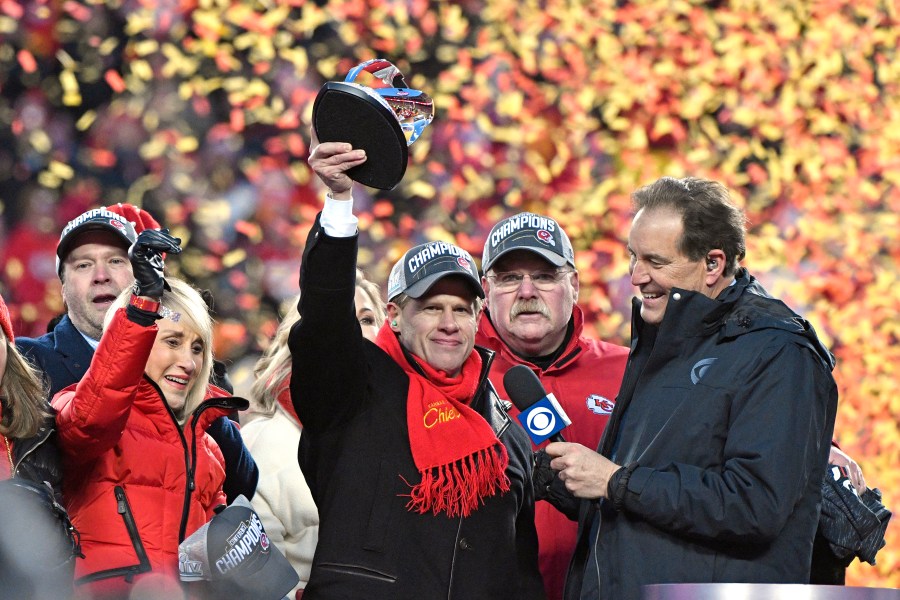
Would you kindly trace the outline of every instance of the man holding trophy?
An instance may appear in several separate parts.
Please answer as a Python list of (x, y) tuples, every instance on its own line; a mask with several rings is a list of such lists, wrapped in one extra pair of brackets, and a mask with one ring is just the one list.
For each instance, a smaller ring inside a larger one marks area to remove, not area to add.
[[(358, 232), (351, 191), (353, 170), (368, 164), (377, 175), (389, 153), (372, 154), (340, 139), (318, 144), (323, 106), (317, 101), (309, 164), (330, 192), (307, 240), (301, 270), (300, 321), (292, 328), (289, 344), (292, 355), (291, 397), (304, 428), (298, 457), (320, 512), (319, 541), (304, 599), (350, 598), (386, 599), (439, 598), (466, 600), (525, 600), (545, 598), (537, 562), (531, 446), (523, 430), (510, 421), (487, 377), (493, 354), (473, 346), (484, 294), (475, 264), (469, 253), (447, 242), (424, 243), (409, 250), (393, 267), (388, 284), (388, 318), (373, 343), (364, 339), (353, 311)], [(344, 107), (369, 100), (339, 98)], [(384, 142), (394, 148), (409, 138)], [(394, 65), (373, 65), (378, 73)], [(392, 176), (378, 183), (392, 188)]]

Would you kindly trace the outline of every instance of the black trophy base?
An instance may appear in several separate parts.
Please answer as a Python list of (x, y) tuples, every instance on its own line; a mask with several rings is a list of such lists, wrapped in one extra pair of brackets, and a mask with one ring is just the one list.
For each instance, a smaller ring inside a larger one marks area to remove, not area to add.
[(313, 123), (319, 142), (348, 142), (355, 148), (365, 149), (367, 158), (366, 162), (347, 171), (347, 175), (355, 181), (377, 189), (389, 190), (396, 186), (404, 176), (408, 161), (408, 149), (405, 136), (394, 113), (356, 86), (340, 82), (329, 82), (324, 85), (316, 97), (313, 109)]

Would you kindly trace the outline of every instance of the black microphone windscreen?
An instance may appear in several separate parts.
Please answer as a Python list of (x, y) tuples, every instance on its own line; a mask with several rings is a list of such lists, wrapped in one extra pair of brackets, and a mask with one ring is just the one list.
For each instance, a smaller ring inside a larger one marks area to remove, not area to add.
[(512, 367), (505, 373), (503, 381), (505, 390), (513, 403), (519, 411), (524, 411), (548, 394), (535, 373), (525, 365), (517, 365)]

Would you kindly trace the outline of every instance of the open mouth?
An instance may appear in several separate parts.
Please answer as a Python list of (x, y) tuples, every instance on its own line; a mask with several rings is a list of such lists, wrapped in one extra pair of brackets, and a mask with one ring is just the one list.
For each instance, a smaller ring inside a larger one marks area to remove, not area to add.
[(93, 298), (92, 301), (95, 304), (111, 304), (116, 299), (116, 295), (106, 294), (102, 294), (104, 295), (99, 295)]
[(167, 381), (172, 383), (178, 386), (183, 386), (181, 387), (187, 386), (188, 382), (189, 382), (189, 378), (179, 377), (170, 375), (166, 375), (165, 378)]

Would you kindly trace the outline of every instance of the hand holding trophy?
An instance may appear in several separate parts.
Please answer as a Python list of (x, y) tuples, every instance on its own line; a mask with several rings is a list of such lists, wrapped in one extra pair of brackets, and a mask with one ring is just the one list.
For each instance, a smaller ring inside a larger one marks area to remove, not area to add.
[[(396, 186), (404, 175), (408, 160), (408, 146), (415, 142), (434, 117), (433, 100), (422, 91), (408, 88), (402, 75), (395, 65), (385, 59), (372, 59), (356, 66), (347, 75), (344, 82), (328, 82), (319, 91), (313, 107), (313, 126), (320, 142), (347, 142), (366, 151), (366, 162), (347, 171), (347, 175), (357, 182), (378, 189), (389, 190)], [(358, 75), (364, 71), (369, 73), (389, 87), (373, 88), (354, 82)]]

